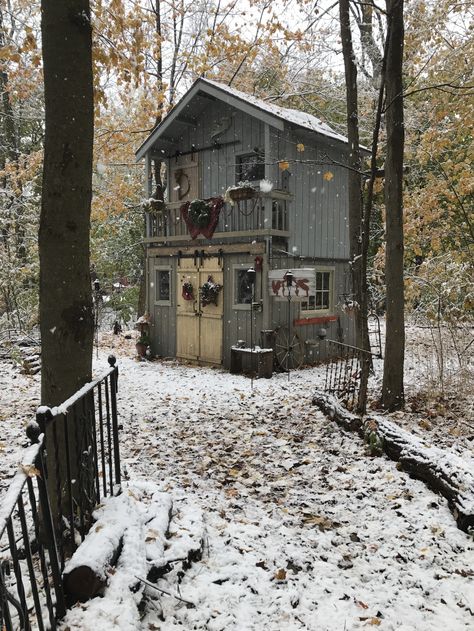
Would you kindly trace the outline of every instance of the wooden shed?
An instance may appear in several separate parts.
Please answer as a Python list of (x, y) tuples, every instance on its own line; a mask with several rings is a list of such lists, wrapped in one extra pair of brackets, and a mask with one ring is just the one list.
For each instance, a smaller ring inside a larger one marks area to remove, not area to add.
[[(276, 337), (270, 333), (276, 330), (280, 343), (288, 334), (305, 363), (316, 363), (324, 353), (323, 345), (318, 344), (320, 328), (326, 328), (329, 338), (351, 343), (353, 339), (353, 321), (341, 308), (350, 289), (348, 265), (349, 251), (347, 181), (347, 139), (308, 113), (279, 107), (225, 85), (201, 77), (153, 131), (137, 151), (137, 160), (146, 160), (146, 195), (150, 200), (146, 207), (147, 285), (147, 307), (151, 322), (151, 344), (153, 354), (230, 367), (232, 347), (242, 340), (245, 345), (268, 345)], [(166, 182), (164, 203), (159, 202), (153, 179), (153, 168), (161, 162)], [(299, 285), (287, 289), (286, 271), (292, 272)], [(254, 284), (248, 269), (256, 269)], [(296, 357), (290, 363), (302, 363)]]

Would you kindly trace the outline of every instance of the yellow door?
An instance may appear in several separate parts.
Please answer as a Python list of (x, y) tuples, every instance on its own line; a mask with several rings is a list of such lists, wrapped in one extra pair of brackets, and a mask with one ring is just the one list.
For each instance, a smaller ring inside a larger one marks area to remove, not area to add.
[(200, 361), (212, 364), (222, 364), (223, 306), (223, 274), (222, 270), (219, 266), (217, 258), (205, 258), (202, 265), (199, 270), (199, 286), (201, 287), (211, 276), (212, 282), (219, 284), (222, 288), (217, 297), (217, 305), (213, 304), (203, 305), (200, 300)]
[[(177, 275), (177, 357), (209, 364), (218, 365), (222, 364), (222, 351), (223, 289), (218, 293), (217, 304), (204, 304), (199, 289), (211, 278), (213, 283), (223, 286), (223, 273), (216, 258), (205, 258), (202, 262), (191, 259), (182, 259)], [(189, 300), (189, 292), (183, 291), (183, 283), (191, 283), (193, 290), (193, 299)]]
[[(197, 266), (194, 265), (193, 259), (182, 259), (178, 268), (177, 277), (177, 349), (176, 353), (177, 357), (192, 360), (197, 360), (199, 356), (199, 298), (198, 291), (199, 275)], [(193, 290), (193, 299), (189, 300), (185, 299), (183, 290), (184, 283), (191, 283)]]

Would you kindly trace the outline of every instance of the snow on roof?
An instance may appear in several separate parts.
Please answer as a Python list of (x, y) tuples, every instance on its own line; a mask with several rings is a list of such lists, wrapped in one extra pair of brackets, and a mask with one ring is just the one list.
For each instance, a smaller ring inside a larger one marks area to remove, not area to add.
[(271, 104), (258, 97), (248, 94), (229, 86), (203, 77), (201, 81), (209, 84), (266, 112), (288, 122), (334, 139), (347, 143), (347, 138), (333, 130), (330, 126), (311, 114), (298, 110), (286, 108), (277, 105)]
[(282, 107), (265, 101), (255, 96), (251, 95), (219, 82), (204, 78), (198, 78), (187, 92), (165, 117), (153, 130), (146, 140), (140, 146), (136, 152), (136, 157), (139, 161), (172, 121), (174, 116), (178, 116), (188, 100), (192, 99), (200, 89), (205, 91), (208, 85), (208, 91), (212, 91), (214, 97), (216, 90), (255, 108), (265, 114), (332, 139), (347, 144), (347, 138), (333, 130), (330, 126), (311, 114), (297, 110)]

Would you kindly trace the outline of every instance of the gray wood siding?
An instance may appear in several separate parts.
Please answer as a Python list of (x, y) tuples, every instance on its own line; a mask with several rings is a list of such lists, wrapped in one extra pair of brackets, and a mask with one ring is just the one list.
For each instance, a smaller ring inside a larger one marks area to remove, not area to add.
[[(201, 195), (205, 198), (218, 195), (223, 195), (228, 187), (235, 184), (237, 155), (252, 152), (256, 146), (264, 150), (264, 123), (240, 111), (234, 109), (220, 102), (209, 102), (205, 114), (196, 127), (187, 127), (176, 140), (176, 150), (187, 152), (194, 144), (197, 148), (212, 145), (211, 133), (216, 123), (224, 117), (231, 117), (231, 124), (229, 128), (219, 139), (223, 146), (199, 152), (201, 184)], [(234, 145), (224, 144), (224, 142), (240, 141)]]
[[(310, 138), (306, 132), (288, 129), (284, 132), (272, 131), (272, 162), (277, 163), (280, 159), (289, 161), (290, 181), (290, 191), (294, 197), (289, 210), (289, 227), (291, 234), (289, 242), (289, 251), (298, 255), (334, 259), (349, 259), (348, 232), (347, 170), (335, 163), (344, 163), (345, 159), (342, 149), (331, 146), (321, 137), (316, 148), (314, 135)], [(281, 174), (277, 174), (274, 167), (272, 171), (274, 181), (281, 180)], [(325, 173), (331, 173), (333, 177), (329, 180), (325, 179)], [(304, 146), (304, 151), (297, 151), (300, 144)]]
[[(152, 316), (152, 320), (150, 329), (151, 345), (152, 354), (164, 357), (174, 357), (176, 354), (176, 284), (176, 268), (177, 262), (175, 258), (167, 257), (153, 257), (148, 259), (150, 285), (149, 288), (149, 312)], [(170, 268), (171, 276), (170, 294), (171, 298), (171, 305), (156, 305), (156, 278), (155, 268)]]
[[(271, 269), (296, 269), (300, 267), (316, 267), (321, 266), (334, 268), (334, 308), (330, 315), (338, 316), (338, 321), (321, 324), (301, 325), (294, 326), (293, 329), (303, 341), (310, 340), (317, 340), (317, 344), (305, 344), (305, 355), (307, 363), (316, 363), (326, 358), (326, 344), (319, 342), (318, 333), (321, 328), (327, 329), (327, 339), (335, 340), (354, 345), (355, 339), (354, 319), (343, 312), (341, 308), (343, 301), (343, 294), (348, 292), (349, 272), (348, 264), (340, 261), (324, 259), (319, 259), (314, 262), (297, 260), (290, 257), (273, 257), (270, 265)], [(271, 328), (275, 328), (280, 325), (288, 326), (288, 302), (271, 299)], [(291, 321), (305, 318), (305, 313), (301, 312), (299, 303), (292, 301), (290, 305), (291, 313)]]
[[(225, 256), (224, 261), (224, 317), (223, 328), (224, 332), (223, 363), (226, 368), (230, 368), (230, 357), (231, 347), (240, 340), (244, 340), (249, 346), (251, 337), (251, 322), (253, 318), (253, 340), (255, 345), (261, 345), (260, 331), (263, 327), (264, 312), (250, 312), (250, 306), (243, 306), (239, 309), (234, 308), (234, 274), (235, 266), (242, 264), (244, 270), (254, 265), (255, 255), (238, 254), (230, 256)], [(255, 290), (255, 300), (260, 301), (262, 297), (262, 285), (260, 281), (262, 272), (258, 272)], [(264, 281), (263, 290), (267, 289)]]

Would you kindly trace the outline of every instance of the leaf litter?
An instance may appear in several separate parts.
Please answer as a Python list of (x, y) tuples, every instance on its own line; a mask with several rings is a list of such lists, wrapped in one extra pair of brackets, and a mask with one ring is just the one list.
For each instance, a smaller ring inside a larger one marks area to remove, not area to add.
[[(253, 391), (247, 378), (215, 369), (180, 365), (172, 361), (139, 362), (120, 355), (119, 400), (122, 459), (126, 477), (153, 481), (177, 503), (189, 501), (200, 507), (206, 535), (204, 554), (183, 571), (180, 563), (156, 583), (164, 591), (183, 595), (196, 605), (194, 609), (145, 586), (145, 608), (141, 622), (142, 629), (271, 630), (337, 631), (377, 627), (391, 631), (458, 631), (471, 628), (474, 622), (474, 540), (457, 528), (444, 499), (430, 492), (422, 483), (411, 479), (390, 460), (369, 458), (359, 438), (343, 432), (310, 405), (312, 391), (323, 384), (324, 369), (305, 369), (288, 375), (274, 375), (271, 380), (255, 380)], [(1, 436), (2, 444), (10, 446), (14, 435), (22, 441), (23, 427), (16, 423)], [(34, 394), (38, 378), (21, 376)], [(100, 353), (98, 370), (104, 367), (109, 349)], [(16, 448), (1, 473), (15, 464)], [(155, 534), (150, 528), (147, 545), (155, 545)], [(118, 617), (110, 628), (122, 628)]]

